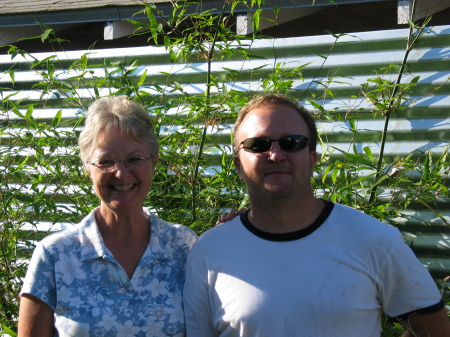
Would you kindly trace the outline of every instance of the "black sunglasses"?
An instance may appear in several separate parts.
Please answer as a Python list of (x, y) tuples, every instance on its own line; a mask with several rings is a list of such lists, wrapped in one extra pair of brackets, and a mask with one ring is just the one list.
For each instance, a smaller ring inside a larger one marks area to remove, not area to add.
[(265, 137), (259, 137), (249, 138), (240, 143), (246, 152), (257, 153), (261, 153), (269, 151), (272, 147), (272, 143), (275, 141), (278, 141), (281, 149), (285, 151), (298, 151), (306, 148), (309, 142), (308, 138), (302, 135), (290, 135), (276, 139), (272, 139)]

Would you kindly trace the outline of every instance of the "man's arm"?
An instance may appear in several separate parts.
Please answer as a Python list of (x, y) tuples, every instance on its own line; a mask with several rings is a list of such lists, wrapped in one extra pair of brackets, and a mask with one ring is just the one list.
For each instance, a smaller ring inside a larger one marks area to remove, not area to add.
[(414, 314), (409, 317), (407, 321), (401, 321), (401, 324), (408, 330), (401, 337), (450, 337), (450, 322), (445, 308), (442, 308), (441, 310), (435, 313), (429, 314)]
[(201, 259), (195, 252), (191, 251), (186, 265), (186, 279), (184, 287), (183, 298), (185, 318), (186, 332), (186, 337), (211, 337), (218, 336), (217, 332), (214, 327), (211, 310), (211, 304), (209, 303), (208, 284), (208, 271), (203, 269), (198, 260)]

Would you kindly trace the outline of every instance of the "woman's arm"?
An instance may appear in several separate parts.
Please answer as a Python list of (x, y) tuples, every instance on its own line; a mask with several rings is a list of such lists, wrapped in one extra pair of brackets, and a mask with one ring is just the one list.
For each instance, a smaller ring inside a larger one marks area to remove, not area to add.
[(408, 322), (403, 322), (402, 324), (408, 331), (403, 334), (402, 337), (446, 337), (450, 336), (450, 324), (448, 316), (445, 307), (439, 311), (435, 313), (431, 314), (415, 314), (411, 316)]
[(45, 337), (50, 337), (54, 336), (54, 311), (45, 303), (36, 297), (29, 294), (22, 294), (20, 303), (18, 329), (18, 337), (30, 337), (34, 336)]

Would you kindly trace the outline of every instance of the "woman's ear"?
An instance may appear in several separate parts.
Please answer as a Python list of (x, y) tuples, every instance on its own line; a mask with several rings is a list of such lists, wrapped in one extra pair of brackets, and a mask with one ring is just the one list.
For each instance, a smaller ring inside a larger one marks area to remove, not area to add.
[(83, 162), (83, 166), (86, 172), (90, 179), (92, 179), (91, 176), (90, 170), (92, 165), (89, 165), (85, 163), (87, 162)]
[(157, 163), (158, 163), (159, 158), (157, 157), (159, 156), (154, 156), (151, 160), (152, 172), (155, 172)]

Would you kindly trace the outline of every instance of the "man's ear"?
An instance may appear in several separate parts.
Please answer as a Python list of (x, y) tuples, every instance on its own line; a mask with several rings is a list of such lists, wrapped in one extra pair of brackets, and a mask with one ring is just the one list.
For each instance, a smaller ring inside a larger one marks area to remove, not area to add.
[(239, 176), (240, 178), (241, 176), (242, 167), (241, 162), (239, 156), (240, 155), (235, 155), (233, 159), (234, 159), (234, 164), (238, 172)]
[(311, 172), (313, 172), (316, 165), (318, 161), (318, 154), (316, 150), (311, 150), (309, 154), (310, 158)]

